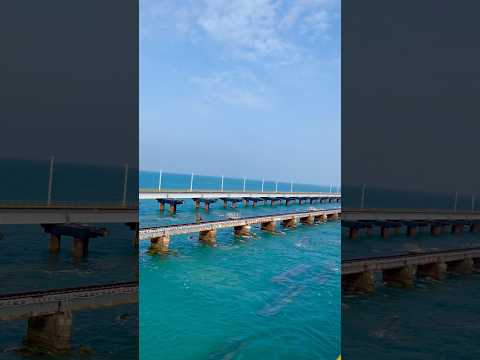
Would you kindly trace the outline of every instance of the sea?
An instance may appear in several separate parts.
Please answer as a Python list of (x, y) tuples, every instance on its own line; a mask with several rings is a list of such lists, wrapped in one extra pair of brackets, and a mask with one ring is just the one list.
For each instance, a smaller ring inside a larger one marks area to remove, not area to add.
[[(263, 233), (258, 227), (252, 227), (253, 236), (248, 238), (234, 237), (232, 229), (218, 230), (217, 235), (217, 246), (213, 248), (199, 243), (197, 234), (171, 236), (170, 253), (166, 256), (147, 254), (149, 241), (141, 241), (139, 253), (140, 295), (140, 358), (146, 360), (225, 359), (283, 359), (287, 360), (336, 359), (340, 352), (340, 221), (310, 226), (299, 225), (296, 229), (286, 230), (278, 227), (278, 234)], [(141, 200), (140, 205), (140, 227), (188, 223), (203, 220), (224, 219), (228, 216), (250, 216), (338, 207), (338, 204), (269, 205), (250, 206), (224, 209), (222, 201), (212, 204), (207, 214), (203, 208), (195, 209), (191, 199), (178, 206), (176, 214), (160, 213), (157, 200)], [(162, 188), (185, 190), (191, 186), (191, 175), (167, 174), (162, 175)], [(192, 188), (212, 190), (221, 188), (221, 177), (196, 177)], [(158, 189), (159, 173), (140, 174), (140, 189)], [(294, 184), (293, 191), (330, 191), (330, 186), (321, 186)], [(243, 190), (243, 179), (224, 179), (224, 190)], [(246, 191), (261, 190), (262, 180), (245, 180)], [(277, 191), (289, 191), (292, 184), (278, 183)], [(264, 181), (264, 191), (273, 191), (276, 183)]]

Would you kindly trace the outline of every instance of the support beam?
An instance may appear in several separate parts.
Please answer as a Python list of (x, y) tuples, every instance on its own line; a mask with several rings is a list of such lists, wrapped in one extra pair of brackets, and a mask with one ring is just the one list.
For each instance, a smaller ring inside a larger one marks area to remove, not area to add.
[(162, 235), (164, 236), (156, 237), (151, 239), (151, 243), (149, 248), (148, 253), (153, 254), (164, 254), (168, 253), (170, 238), (168, 235)]
[(212, 246), (216, 245), (216, 230), (207, 230), (205, 231), (201, 231), (199, 234), (199, 241), (207, 245), (211, 245)]
[(391, 286), (407, 288), (405, 287), (412, 287), (413, 285), (415, 271), (415, 267), (407, 265), (399, 268), (384, 270), (383, 273), (383, 278), (384, 282)]
[(374, 281), (373, 272), (369, 271), (364, 271), (364, 272), (346, 275), (342, 275), (342, 288), (345, 292), (350, 293), (369, 293), (374, 292)]
[(69, 351), (71, 347), (70, 343), (72, 328), (72, 316), (65, 313), (61, 312), (50, 315), (36, 316), (28, 318), (27, 333), (24, 343), (28, 348), (45, 352), (48, 353), (64, 353)]

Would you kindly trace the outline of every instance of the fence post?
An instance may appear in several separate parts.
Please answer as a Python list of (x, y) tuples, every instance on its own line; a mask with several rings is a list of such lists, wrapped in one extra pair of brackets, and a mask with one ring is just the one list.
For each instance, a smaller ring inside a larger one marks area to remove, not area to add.
[(53, 176), (54, 162), (55, 158), (53, 155), (50, 160), (49, 172), (48, 189), (47, 201), (47, 205), (49, 205), (51, 204), (52, 192), (53, 180)]
[(247, 191), (246, 190), (246, 179), (244, 176), (243, 183), (243, 192)]
[(221, 181), (221, 192), (225, 191), (224, 190), (224, 177), (222, 174)]
[(194, 175), (192, 172), (191, 176), (190, 187), (190, 192), (194, 191), (193, 190), (193, 179)]
[(125, 207), (126, 203), (127, 192), (128, 176), (128, 164), (125, 164), (124, 178), (123, 191), (123, 198), (122, 203)]
[(364, 208), (365, 194), (365, 185), (363, 185), (362, 188), (361, 200), (361, 204), (360, 208), (362, 209)]
[(454, 207), (454, 212), (457, 212), (457, 206), (458, 192), (455, 192), (455, 196)]
[(159, 192), (161, 190), (162, 182), (162, 170), (160, 170), (159, 177), (159, 183), (158, 188)]
[(264, 190), (264, 179), (262, 179), (262, 184), (261, 191), (263, 194)]

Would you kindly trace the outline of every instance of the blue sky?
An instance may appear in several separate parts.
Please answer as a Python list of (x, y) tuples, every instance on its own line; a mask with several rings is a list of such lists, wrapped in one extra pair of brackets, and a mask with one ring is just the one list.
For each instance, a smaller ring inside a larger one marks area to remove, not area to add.
[(296, 0), (290, 1), (268, 0), (198, 0), (192, 1), (140, 0), (140, 169), (255, 178), (262, 178), (318, 184), (340, 184), (340, 0)]

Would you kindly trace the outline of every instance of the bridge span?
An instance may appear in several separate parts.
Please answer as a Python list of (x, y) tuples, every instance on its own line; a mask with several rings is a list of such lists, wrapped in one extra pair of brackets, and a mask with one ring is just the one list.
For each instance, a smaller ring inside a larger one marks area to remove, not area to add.
[(119, 283), (71, 288), (0, 295), (0, 321), (28, 319), (25, 342), (27, 346), (51, 352), (65, 352), (71, 349), (70, 341), (72, 330), (72, 312), (109, 307), (127, 304), (134, 304), (138, 302), (138, 282)]
[(270, 232), (275, 232), (277, 222), (281, 222), (284, 227), (289, 228), (294, 228), (298, 222), (308, 225), (312, 225), (316, 222), (324, 222), (330, 220), (337, 220), (341, 214), (341, 209), (337, 208), (335, 209), (319, 210), (288, 213), (261, 216), (247, 217), (236, 219), (209, 221), (198, 223), (172, 225), (168, 226), (143, 228), (139, 230), (139, 240), (150, 240), (151, 242), (149, 253), (168, 253), (168, 249), (171, 235), (175, 235), (193, 233), (199, 233), (199, 240), (205, 244), (212, 245), (216, 245), (216, 230), (224, 228), (233, 228), (236, 236), (249, 236), (251, 225), (257, 224), (261, 224), (261, 229)]
[(420, 278), (427, 277), (438, 280), (442, 279), (446, 272), (465, 274), (471, 273), (475, 269), (480, 269), (480, 247), (474, 247), (472, 248), (464, 248), (427, 252), (419, 252), (403, 254), (353, 259), (342, 261), (342, 289), (347, 292), (366, 293), (374, 291), (374, 273), (378, 272), (382, 273), (383, 281), (388, 284), (401, 287), (411, 287), (416, 277)]
[(168, 204), (171, 213), (175, 213), (178, 205), (183, 204), (184, 200), (191, 200), (195, 203), (195, 207), (199, 208), (201, 203), (205, 204), (205, 208), (208, 212), (210, 204), (220, 200), (223, 201), (225, 209), (229, 202), (232, 207), (236, 207), (238, 203), (242, 202), (247, 207), (251, 202), (254, 207), (260, 202), (264, 204), (270, 203), (273, 206), (284, 201), (287, 206), (296, 202), (300, 204), (308, 202), (312, 204), (316, 202), (340, 202), (341, 198), (341, 193), (313, 192), (277, 192), (213, 191), (186, 191), (164, 190), (144, 190), (140, 189), (139, 194), (139, 200), (156, 200), (159, 202), (160, 210), (163, 211), (166, 203)]

